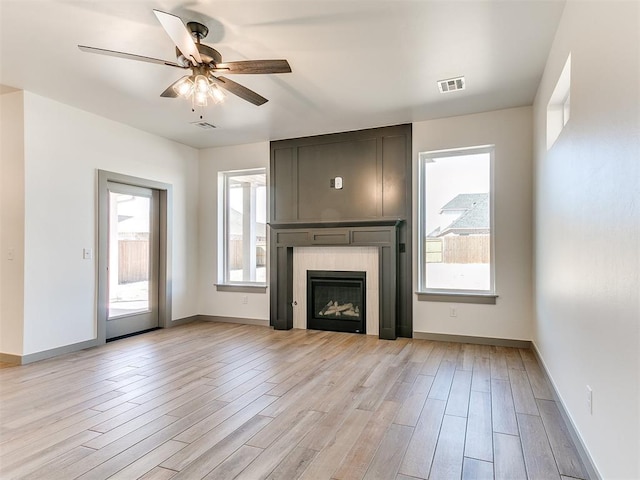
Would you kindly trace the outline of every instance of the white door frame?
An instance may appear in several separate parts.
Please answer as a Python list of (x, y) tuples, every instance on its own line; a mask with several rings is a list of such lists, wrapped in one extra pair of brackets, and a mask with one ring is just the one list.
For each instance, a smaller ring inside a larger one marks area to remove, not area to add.
[(98, 170), (98, 219), (97, 226), (98, 246), (97, 259), (98, 263), (97, 284), (97, 338), (98, 344), (106, 344), (106, 327), (108, 308), (108, 245), (109, 197), (108, 182), (112, 182), (129, 185), (159, 190), (159, 238), (158, 303), (158, 324), (162, 329), (171, 326), (171, 245), (172, 219), (170, 213), (172, 209), (172, 185), (155, 181), (102, 170)]

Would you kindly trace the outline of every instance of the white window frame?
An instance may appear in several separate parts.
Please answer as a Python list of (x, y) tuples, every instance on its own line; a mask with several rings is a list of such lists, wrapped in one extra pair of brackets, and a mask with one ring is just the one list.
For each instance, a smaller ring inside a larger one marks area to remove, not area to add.
[[(495, 145), (485, 145), (480, 146), (420, 152), (418, 156), (418, 226), (417, 230), (418, 238), (418, 300), (469, 303), (495, 304), (497, 296), (495, 277), (495, 267), (496, 263), (495, 248), (494, 202), (495, 192), (494, 176), (495, 154)], [(427, 288), (426, 267), (426, 212), (424, 207), (426, 199), (426, 164), (433, 159), (478, 154), (490, 154), (490, 181), (489, 204), (490, 228), (490, 288), (486, 290), (442, 289)]]
[[(265, 282), (245, 280), (241, 281), (232, 281), (230, 278), (228, 260), (229, 238), (229, 178), (244, 175), (252, 175), (263, 174), (265, 177), (265, 186), (267, 189), (267, 198), (265, 204), (266, 213), (268, 214), (268, 177), (266, 168), (260, 166), (260, 168), (226, 171), (219, 172), (218, 176), (219, 198), (219, 207), (218, 212), (219, 218), (218, 253), (219, 251), (218, 260), (219, 270), (218, 275), (219, 281), (217, 285), (218, 289), (229, 290), (230, 292), (233, 287), (240, 287), (240, 291), (244, 291), (244, 288), (250, 288), (255, 287), (263, 289), (267, 286), (266, 279), (269, 279), (268, 266), (268, 257), (265, 266), (266, 271), (265, 276)], [(268, 237), (267, 239), (267, 258), (268, 256)]]

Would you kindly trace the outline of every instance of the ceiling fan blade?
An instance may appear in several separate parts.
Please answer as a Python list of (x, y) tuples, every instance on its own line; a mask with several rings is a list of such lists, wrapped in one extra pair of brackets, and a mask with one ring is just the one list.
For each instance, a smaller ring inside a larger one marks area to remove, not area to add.
[(161, 93), (160, 97), (171, 98), (175, 98), (179, 96), (179, 94), (175, 91), (174, 87), (183, 81), (184, 79), (190, 77), (187, 75), (185, 75), (169, 86), (165, 91)]
[(188, 68), (174, 62), (143, 56), (127, 53), (103, 49), (81, 45), (77, 45), (79, 49), (84, 52), (100, 54), (105, 55), (151, 63), (160, 64), (175, 67), (182, 68), (180, 69)]
[(267, 102), (268, 100), (255, 92), (233, 81), (223, 77), (215, 77), (211, 75), (209, 76), (217, 85), (235, 95), (257, 106), (259, 106)]
[(261, 74), (284, 73), (290, 73), (292, 70), (287, 60), (250, 60), (248, 61), (240, 61), (219, 63), (214, 70), (220, 70), (232, 74)]
[(190, 33), (180, 18), (174, 15), (154, 9), (154, 13), (166, 32), (184, 56), (188, 59), (195, 65), (202, 63), (202, 59), (194, 41), (193, 40)]

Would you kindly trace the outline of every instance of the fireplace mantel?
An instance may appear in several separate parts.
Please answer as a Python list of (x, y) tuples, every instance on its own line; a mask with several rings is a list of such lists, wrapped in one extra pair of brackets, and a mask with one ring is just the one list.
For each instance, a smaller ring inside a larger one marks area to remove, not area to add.
[(392, 219), (355, 220), (348, 221), (350, 220), (323, 222), (271, 222), (267, 224), (274, 229), (304, 229), (327, 228), (339, 228), (381, 226), (398, 226), (404, 221), (404, 219)]
[(395, 219), (358, 222), (305, 223), (270, 224), (270, 259), (271, 263), (270, 274), (270, 322), (275, 329), (286, 330), (293, 328), (293, 248), (307, 246), (376, 246), (379, 250), (379, 336), (383, 339), (397, 339), (398, 293), (398, 255), (400, 247), (398, 240), (398, 230), (403, 221)]

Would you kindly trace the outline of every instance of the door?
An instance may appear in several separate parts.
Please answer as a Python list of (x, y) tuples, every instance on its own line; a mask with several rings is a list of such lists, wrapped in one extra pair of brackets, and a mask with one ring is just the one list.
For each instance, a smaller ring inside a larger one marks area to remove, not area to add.
[(159, 327), (158, 291), (159, 253), (160, 249), (159, 232), (159, 194), (157, 190), (116, 183), (107, 182), (108, 194), (108, 258), (107, 263), (108, 277), (107, 286), (108, 290), (107, 299), (106, 338), (110, 339)]

